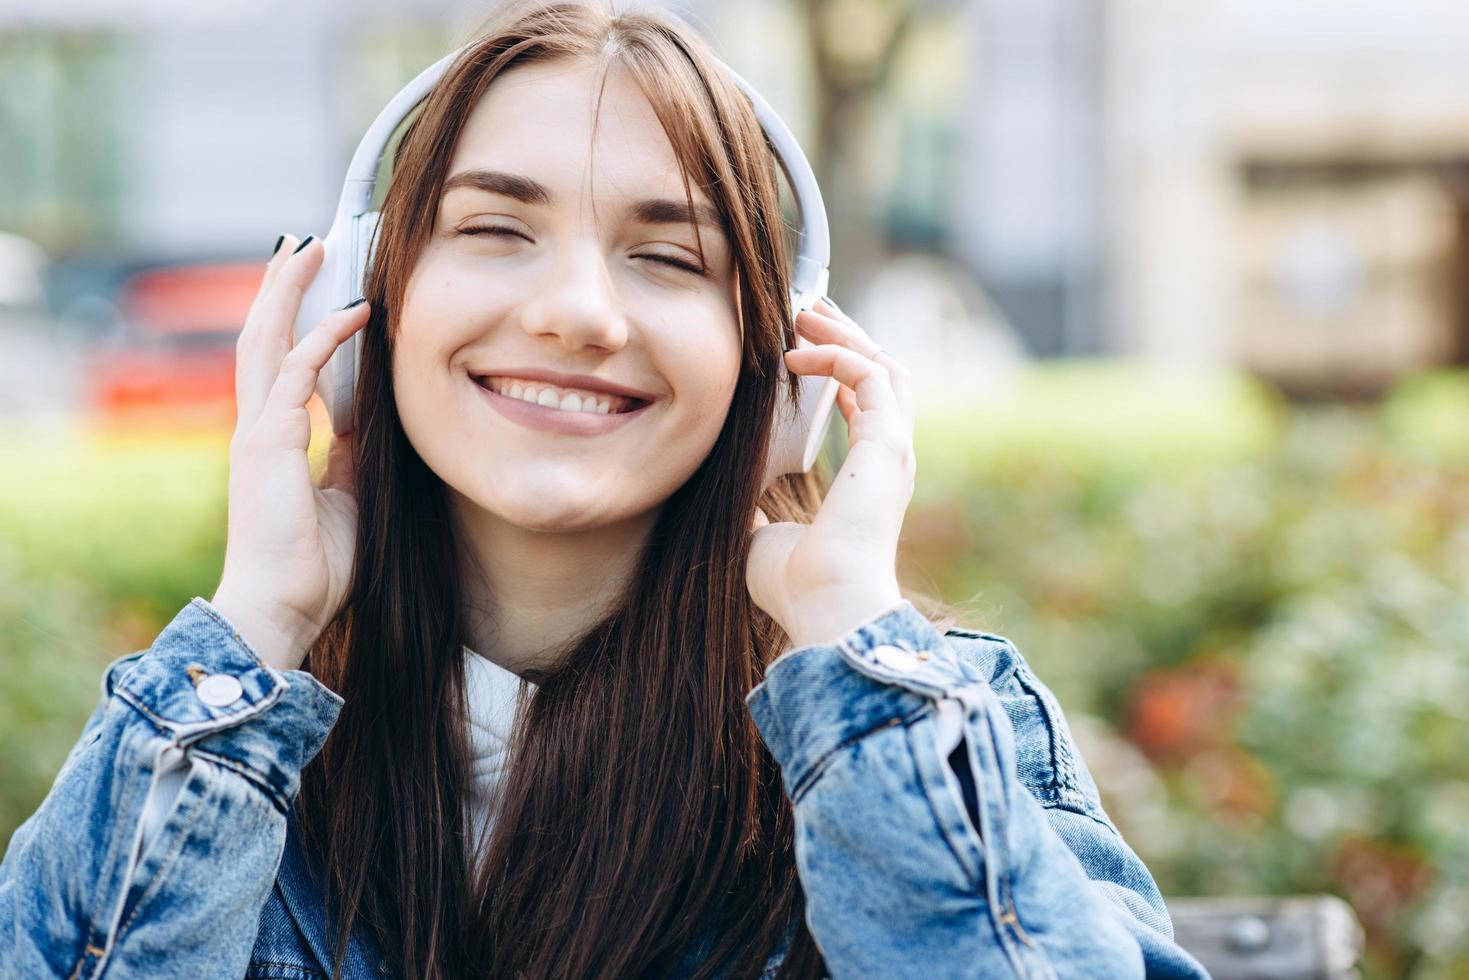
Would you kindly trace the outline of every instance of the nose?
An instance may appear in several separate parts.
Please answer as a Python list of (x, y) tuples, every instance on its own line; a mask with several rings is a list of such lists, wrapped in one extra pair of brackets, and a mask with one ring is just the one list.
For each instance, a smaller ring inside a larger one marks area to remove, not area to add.
[(588, 244), (568, 251), (554, 262), (521, 309), (521, 325), (530, 336), (544, 336), (557, 339), (568, 351), (591, 347), (610, 352), (621, 348), (627, 341), (627, 323), (622, 311), (605, 261), (596, 249)]

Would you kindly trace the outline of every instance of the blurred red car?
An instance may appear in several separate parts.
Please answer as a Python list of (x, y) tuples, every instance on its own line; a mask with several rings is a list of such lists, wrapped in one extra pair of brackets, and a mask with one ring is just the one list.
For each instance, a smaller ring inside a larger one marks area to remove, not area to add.
[(264, 272), (264, 263), (240, 262), (157, 268), (134, 274), (122, 286), (117, 297), (118, 325), (112, 336), (89, 355), (87, 374), (87, 399), (91, 410), (109, 420), (133, 423), (156, 421), (168, 425), (233, 425), (235, 408), (234, 395), (235, 344)]

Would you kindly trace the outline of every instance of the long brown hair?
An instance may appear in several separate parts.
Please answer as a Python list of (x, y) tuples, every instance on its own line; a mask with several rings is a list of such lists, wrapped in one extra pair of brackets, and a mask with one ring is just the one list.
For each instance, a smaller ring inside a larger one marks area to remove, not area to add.
[[(336, 973), (353, 920), (366, 922), (395, 971), (408, 978), (479, 977), (559, 978), (652, 976), (669, 973), (704, 929), (717, 925), (718, 937), (697, 976), (755, 977), (787, 927), (797, 925), (781, 976), (820, 977), (825, 967), (807, 928), (794, 857), (792, 809), (743, 699), (787, 641), (779, 627), (753, 604), (744, 581), (748, 536), (757, 503), (774, 520), (811, 521), (830, 477), (828, 469), (784, 477), (761, 495), (758, 478), (778, 397), (795, 398), (794, 383), (782, 388), (776, 368), (795, 336), (787, 299), (791, 247), (779, 204), (775, 160), (748, 101), (720, 69), (708, 47), (682, 24), (659, 12), (613, 12), (578, 2), (510, 6), (481, 28), (426, 99), (397, 147), (365, 291), (373, 310), (363, 334), (354, 449), (360, 518), (352, 579), (344, 607), (309, 653), (307, 667), (347, 702), (322, 752), (306, 770), (296, 816), (309, 849), (325, 868), (328, 906), (338, 923)], [(743, 335), (740, 375), (725, 425), (701, 468), (666, 501), (619, 606), (570, 644), (518, 713), (499, 807), (484, 853), (471, 858), (463, 803), (470, 781), (462, 646), (468, 634), (460, 584), (461, 556), (442, 482), (411, 449), (397, 414), (389, 375), (398, 313), (418, 253), (431, 231), (445, 170), (470, 111), (494, 79), (515, 65), (586, 57), (631, 73), (659, 116), (685, 174), (713, 200), (734, 253)]]

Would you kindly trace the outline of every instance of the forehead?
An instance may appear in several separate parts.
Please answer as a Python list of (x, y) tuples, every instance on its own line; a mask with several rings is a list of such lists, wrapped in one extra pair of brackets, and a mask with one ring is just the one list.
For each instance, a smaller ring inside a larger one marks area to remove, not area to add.
[[(447, 174), (479, 168), (527, 176), (547, 186), (557, 202), (575, 200), (590, 192), (599, 200), (685, 197), (680, 166), (672, 145), (650, 103), (630, 75), (616, 64), (608, 70), (589, 60), (565, 60), (517, 66), (494, 79), (471, 113), (456, 145)], [(710, 203), (693, 179), (688, 187), (696, 202)]]

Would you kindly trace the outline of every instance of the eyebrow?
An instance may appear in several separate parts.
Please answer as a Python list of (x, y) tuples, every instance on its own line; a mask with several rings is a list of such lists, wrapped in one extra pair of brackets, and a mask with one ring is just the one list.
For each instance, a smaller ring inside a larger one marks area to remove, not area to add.
[(528, 204), (549, 205), (553, 197), (545, 186), (529, 178), (503, 172), (480, 169), (473, 169), (459, 172), (448, 178), (444, 186), (444, 192), (463, 187), (504, 195)]
[[(482, 169), (471, 169), (454, 174), (445, 181), (444, 194), (456, 188), (468, 188), (503, 195), (527, 204), (550, 206), (554, 198), (550, 190), (540, 183), (528, 177), (504, 172)], [(723, 235), (723, 221), (719, 212), (709, 205), (696, 202), (691, 209), (686, 201), (658, 198), (639, 201), (630, 208), (630, 212), (637, 221), (650, 224), (702, 224)]]
[(665, 199), (648, 199), (636, 203), (631, 210), (634, 217), (643, 223), (656, 224), (704, 224), (722, 233), (723, 220), (716, 210), (708, 205), (696, 202), (691, 211), (687, 201)]

